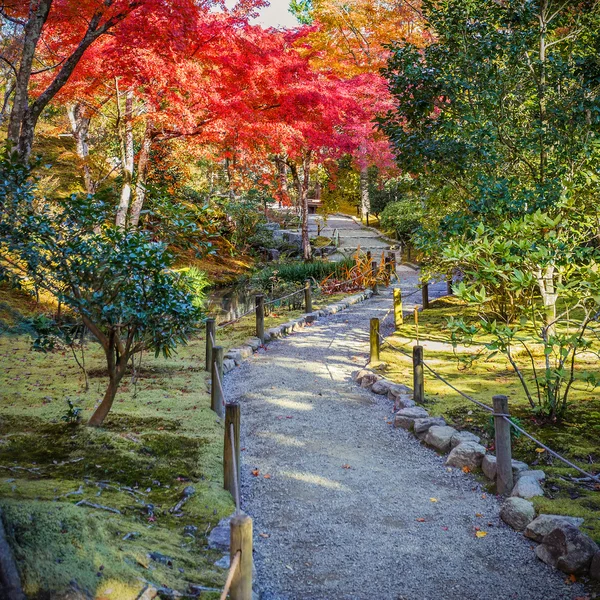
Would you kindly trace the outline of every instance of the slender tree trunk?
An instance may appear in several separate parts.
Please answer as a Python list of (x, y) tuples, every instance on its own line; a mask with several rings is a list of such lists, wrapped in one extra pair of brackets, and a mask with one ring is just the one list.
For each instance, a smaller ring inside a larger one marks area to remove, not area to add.
[(286, 163), (282, 157), (276, 155), (275, 162), (277, 167), (278, 175), (279, 199), (279, 204), (281, 208), (282, 204), (288, 200), (287, 171)]
[(0, 110), (0, 125), (2, 125), (7, 115), (10, 102), (10, 99), (13, 94), (15, 90), (15, 83), (16, 82), (12, 81), (7, 84), (5, 91), (4, 96), (2, 107)]
[(361, 167), (360, 174), (360, 184), (361, 206), (361, 216), (363, 220), (370, 211), (369, 187), (368, 184), (368, 168), (365, 163), (365, 166)]
[(312, 260), (312, 251), (310, 243), (309, 230), (308, 195), (310, 179), (310, 167), (312, 152), (308, 151), (305, 155), (303, 162), (303, 179), (301, 187), (301, 200), (302, 222), (302, 239), (303, 257), (306, 262)]
[(107, 357), (107, 361), (109, 374), (109, 384), (102, 401), (93, 414), (88, 422), (88, 426), (97, 427), (101, 426), (112, 407), (121, 380), (126, 372), (128, 356), (123, 354), (115, 361), (115, 348), (111, 345), (105, 351)]
[(153, 138), (153, 132), (151, 124), (147, 123), (143, 140), (138, 159), (137, 177), (135, 191), (135, 198), (131, 208), (130, 221), (131, 227), (135, 228), (138, 226), (141, 213), (145, 199), (146, 191), (146, 181), (147, 171)]
[(122, 156), (123, 168), (123, 185), (115, 222), (117, 226), (123, 228), (125, 227), (130, 204), (134, 164), (133, 114), (133, 90), (129, 89), (126, 93), (125, 120), (125, 131), (124, 135)]
[(95, 185), (93, 181), (89, 161), (89, 146), (88, 137), (91, 118), (85, 115), (84, 109), (82, 105), (78, 103), (68, 107), (68, 114), (71, 127), (76, 144), (77, 155), (81, 161), (85, 188), (88, 194), (95, 194)]

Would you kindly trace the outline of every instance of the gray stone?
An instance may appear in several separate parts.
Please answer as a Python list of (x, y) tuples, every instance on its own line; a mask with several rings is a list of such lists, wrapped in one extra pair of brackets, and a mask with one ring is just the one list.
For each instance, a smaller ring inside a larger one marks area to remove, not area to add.
[(421, 438), (424, 437), (429, 429), (433, 426), (442, 426), (447, 425), (443, 417), (428, 417), (421, 419), (416, 419), (414, 423), (414, 432), (416, 436)]
[(505, 500), (501, 508), (500, 515), (503, 521), (509, 525), (514, 529), (518, 531), (524, 530), (535, 517), (535, 510), (532, 502), (518, 497), (510, 497)]
[[(416, 404), (412, 398), (412, 395), (403, 394), (395, 397), (394, 402), (394, 410), (396, 411), (401, 410), (407, 408), (411, 408), (416, 407)], [(389, 392), (387, 397), (390, 398)]]
[(356, 373), (355, 377), (354, 377), (356, 382), (360, 384), (365, 376), (370, 374), (372, 373), (370, 370), (366, 369), (362, 369)]
[(241, 364), (242, 360), (242, 354), (240, 349), (230, 349), (226, 354), (225, 352), (224, 358), (229, 359), (234, 361), (236, 365), (237, 365)]
[(318, 320), (319, 316), (319, 313), (320, 312), (316, 311), (311, 313), (306, 314), (304, 318), (305, 318), (306, 323), (313, 323)]
[(426, 418), (429, 416), (425, 409), (418, 407), (413, 407), (400, 410), (395, 414), (394, 421), (394, 426), (403, 428), (409, 430), (413, 428), (415, 420)]
[(450, 449), (451, 437), (458, 431), (450, 426), (432, 426), (428, 431), (424, 442), (441, 452), (446, 452)]
[(243, 346), (239, 348), (239, 350), (242, 360), (248, 359), (249, 358), (253, 355), (253, 351), (252, 347), (248, 346)]
[(378, 375), (374, 373), (369, 373), (362, 378), (361, 383), (361, 387), (364, 388), (370, 388), (373, 384), (381, 379), (381, 376)]
[(523, 470), (525, 471), (520, 471), (517, 475), (518, 478), (525, 477), (530, 477), (538, 481), (544, 481), (546, 477), (545, 472), (541, 470)]
[(590, 570), (590, 575), (593, 579), (600, 580), (600, 552), (597, 552), (594, 556), (591, 563)]
[(215, 562), (214, 565), (219, 568), (227, 570), (230, 566), (230, 556), (229, 554), (225, 554), (222, 558)]
[(529, 524), (525, 530), (524, 535), (529, 538), (537, 542), (542, 542), (545, 536), (558, 527), (568, 525), (578, 527), (583, 524), (584, 520), (583, 518), (572, 517), (560, 515), (541, 514), (533, 521)]
[(209, 548), (225, 551), (228, 551), (230, 546), (230, 524), (231, 516), (221, 520), (216, 527), (212, 529), (208, 537), (208, 542)]
[(269, 339), (271, 340), (280, 338), (282, 334), (281, 329), (281, 327), (275, 327), (267, 330), (266, 333), (267, 334)]
[(538, 480), (532, 477), (520, 477), (517, 481), (512, 491), (511, 496), (515, 497), (516, 496), (527, 499), (537, 496), (543, 496), (544, 492)]
[(271, 261), (275, 261), (279, 260), (280, 256), (280, 251), (276, 249), (268, 249), (268, 259)]
[(446, 465), (460, 468), (467, 467), (472, 470), (479, 468), (486, 453), (486, 448), (478, 443), (471, 441), (466, 441), (455, 447), (450, 453), (446, 461)]
[(568, 574), (583, 575), (589, 572), (593, 558), (599, 550), (598, 545), (575, 527), (569, 524), (564, 524), (557, 527), (545, 536), (541, 545), (537, 546), (535, 552), (540, 560)]
[[(482, 463), (482, 469), (487, 478), (493, 481), (495, 480), (497, 475), (496, 458), (494, 455), (486, 454)], [(528, 469), (528, 465), (522, 461), (512, 460), (513, 476), (515, 480), (518, 478), (518, 474), (523, 471)]]
[(473, 442), (479, 444), (481, 439), (480, 437), (470, 432), (466, 431), (459, 431), (452, 437), (451, 442), (451, 448), (454, 448), (460, 444), (464, 442)]
[(259, 338), (255, 337), (250, 337), (252, 338), (247, 339), (245, 343), (247, 346), (251, 347), (254, 352), (255, 352), (260, 348), (262, 344)]
[(235, 368), (236, 364), (234, 360), (232, 359), (228, 359), (228, 358), (223, 360), (223, 373), (227, 373), (231, 371)]
[(376, 394), (380, 395), (384, 395), (388, 393), (391, 383), (385, 379), (381, 379), (373, 384), (371, 391)]
[(411, 389), (406, 386), (402, 384), (392, 384), (389, 389), (388, 396), (390, 400), (396, 400), (397, 397), (401, 395), (408, 395), (412, 397), (413, 393)]

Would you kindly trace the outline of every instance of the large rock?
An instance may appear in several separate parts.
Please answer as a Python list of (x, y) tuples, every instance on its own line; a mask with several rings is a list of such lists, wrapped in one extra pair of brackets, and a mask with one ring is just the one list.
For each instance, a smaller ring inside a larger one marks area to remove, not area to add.
[(524, 530), (535, 518), (535, 510), (533, 505), (530, 501), (517, 497), (512, 497), (505, 500), (501, 508), (500, 515), (503, 521), (509, 525), (514, 529), (518, 531)]
[(389, 400), (396, 400), (397, 397), (401, 395), (408, 395), (412, 397), (412, 390), (408, 387), (402, 384), (397, 384), (395, 383), (390, 386), (388, 393)]
[(446, 423), (443, 417), (429, 417), (421, 419), (416, 419), (414, 423), (414, 432), (417, 437), (422, 438), (426, 435), (428, 430), (433, 426), (445, 426)]
[(538, 481), (544, 481), (546, 477), (544, 470), (525, 470), (518, 473), (517, 478), (526, 477), (530, 477)]
[(486, 448), (475, 442), (469, 441), (460, 444), (451, 451), (446, 461), (446, 465), (460, 468), (467, 467), (472, 470), (479, 468), (486, 453)]
[[(495, 455), (486, 454), (482, 463), (482, 469), (487, 478), (493, 481), (496, 479), (497, 472), (496, 459)], [(512, 460), (513, 478), (517, 479), (520, 472), (528, 469), (528, 465), (522, 461)]]
[(583, 518), (572, 517), (560, 515), (541, 514), (526, 527), (524, 534), (525, 536), (537, 542), (542, 542), (544, 537), (557, 527), (569, 525), (576, 527), (578, 527), (583, 524), (584, 520)]
[(594, 556), (591, 563), (590, 571), (590, 575), (593, 579), (600, 580), (600, 552), (597, 552)]
[(392, 385), (390, 382), (384, 379), (375, 382), (371, 388), (372, 392), (379, 395), (384, 395), (388, 393), (390, 385)]
[[(408, 408), (416, 407), (416, 404), (413, 399), (411, 395), (406, 394), (402, 394), (395, 397), (394, 402), (394, 410), (396, 411)], [(389, 393), (388, 396), (389, 399)]]
[(257, 337), (251, 337), (246, 340), (245, 345), (251, 347), (254, 352), (258, 350), (261, 346), (262, 344), (259, 338)]
[(420, 407), (413, 407), (400, 410), (395, 415), (394, 422), (394, 426), (403, 428), (408, 430), (412, 429), (416, 420), (419, 419), (427, 418), (429, 415), (426, 410)]
[(511, 496), (529, 499), (536, 496), (543, 496), (544, 492), (538, 480), (533, 477), (520, 477), (517, 481), (511, 493)]
[(447, 452), (450, 448), (452, 436), (458, 432), (453, 428), (449, 426), (431, 426), (429, 429), (425, 438), (425, 443), (431, 446), (441, 452)]
[(364, 388), (369, 388), (375, 383), (381, 379), (382, 378), (378, 375), (374, 373), (369, 373), (362, 378), (361, 383), (361, 387)]
[(567, 524), (558, 526), (545, 536), (542, 543), (535, 550), (537, 556), (544, 562), (568, 574), (583, 575), (589, 572), (593, 558), (599, 550), (598, 545), (573, 525)]
[(362, 379), (366, 376), (371, 374), (372, 373), (370, 370), (366, 369), (360, 369), (355, 376), (355, 380), (358, 384), (362, 383)]
[(464, 442), (473, 442), (479, 444), (481, 440), (479, 436), (467, 431), (459, 431), (452, 437), (451, 442), (451, 448), (454, 448)]
[(230, 526), (231, 516), (221, 520), (216, 527), (212, 529), (208, 537), (208, 542), (209, 548), (225, 551), (229, 550), (230, 544)]

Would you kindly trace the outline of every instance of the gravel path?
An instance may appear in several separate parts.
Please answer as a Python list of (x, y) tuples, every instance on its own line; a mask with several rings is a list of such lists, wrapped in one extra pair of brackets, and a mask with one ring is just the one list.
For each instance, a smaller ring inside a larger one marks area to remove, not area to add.
[[(420, 445), (408, 432), (391, 428), (391, 402), (355, 386), (350, 375), (367, 361), (369, 318), (386, 314), (392, 302), (389, 289), (381, 295), (273, 344), (225, 378), (226, 397), (242, 403), (242, 476), (243, 508), (254, 518), (255, 554), (259, 588), (262, 600), (368, 600), (485, 600), (489, 599), (562, 600), (584, 595), (581, 585), (566, 585), (564, 576), (536, 560), (530, 542), (500, 522), (498, 500), (486, 494), (474, 477), (445, 467), (441, 456)], [(417, 275), (409, 271), (400, 273), (404, 290), (415, 289)], [(485, 538), (475, 538), (476, 526), (489, 533)], [(441, 286), (434, 287), (434, 295), (439, 295)]]

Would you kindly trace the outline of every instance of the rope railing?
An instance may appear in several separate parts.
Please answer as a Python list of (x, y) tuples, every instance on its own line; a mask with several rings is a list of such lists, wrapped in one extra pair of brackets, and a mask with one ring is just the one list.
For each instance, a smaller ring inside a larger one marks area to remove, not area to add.
[(219, 600), (226, 600), (227, 596), (229, 593), (235, 574), (239, 567), (241, 560), (241, 551), (237, 551), (234, 556), (233, 560), (231, 561), (230, 566), (225, 584), (221, 595)]
[[(472, 397), (455, 386), (431, 367), (422, 357), (422, 347), (418, 346), (413, 347), (413, 351), (412, 355), (403, 349), (398, 347), (393, 344), (379, 332), (379, 323), (377, 323), (375, 330), (376, 338), (379, 342), (376, 350), (371, 349), (371, 357), (374, 355), (379, 356), (379, 346), (385, 344), (394, 351), (399, 353), (406, 357), (413, 359), (415, 372), (415, 383), (417, 379), (415, 370), (419, 367), (424, 368), (437, 379), (462, 397), (489, 413), (495, 418), (500, 418), (515, 430), (529, 439), (549, 454), (583, 475), (588, 479), (593, 481), (600, 482), (600, 475), (593, 475), (575, 464), (571, 461), (542, 442), (515, 422), (508, 413), (508, 409), (505, 411), (499, 411), (492, 407)], [(392, 312), (394, 307), (392, 307), (386, 314), (380, 322), (384, 322)], [(417, 396), (417, 391), (415, 388), (415, 400)], [(413, 296), (420, 288), (411, 294)], [(502, 398), (507, 402), (506, 397), (497, 397)], [(414, 352), (417, 349), (421, 351), (417, 353)], [(371, 327), (373, 333), (373, 324)], [(496, 404), (496, 397), (494, 400)]]

